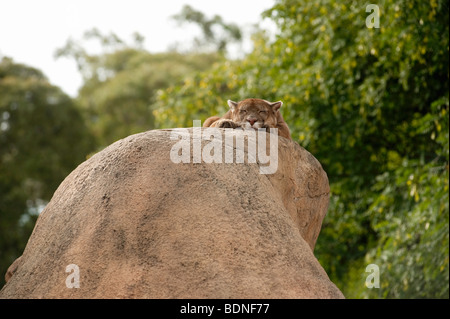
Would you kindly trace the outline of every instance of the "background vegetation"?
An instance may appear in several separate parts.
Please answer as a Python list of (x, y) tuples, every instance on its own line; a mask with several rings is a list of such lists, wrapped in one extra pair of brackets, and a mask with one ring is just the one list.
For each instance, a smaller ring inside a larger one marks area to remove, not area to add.
[[(330, 207), (314, 252), (330, 277), (348, 298), (449, 298), (449, 125), (449, 1), (413, 1), (393, 0), (377, 1), (380, 8), (380, 28), (366, 28), (366, 4), (359, 1), (316, 0), (310, 1), (279, 0), (264, 15), (277, 23), (278, 31), (274, 38), (261, 29), (253, 34), (254, 50), (241, 59), (227, 59), (227, 44), (241, 40), (242, 36), (237, 26), (225, 23), (220, 17), (209, 18), (187, 6), (174, 18), (185, 23), (196, 23), (204, 35), (189, 52), (150, 53), (142, 49), (142, 37), (136, 34), (135, 43), (127, 44), (113, 34), (104, 36), (95, 30), (87, 31), (85, 39), (75, 42), (70, 40), (56, 55), (74, 57), (84, 78), (84, 84), (77, 98), (72, 100), (57, 88), (49, 84), (41, 72), (3, 58), (0, 68), (0, 271), (4, 272), (13, 259), (21, 253), (31, 230), (38, 207), (44, 205), (63, 178), (88, 155), (127, 135), (155, 128), (192, 126), (192, 120), (226, 112), (226, 99), (240, 100), (251, 96), (284, 101), (282, 112), (292, 131), (293, 138), (320, 161), (328, 175), (332, 193)], [(367, 265), (373, 263), (380, 267), (380, 289), (367, 289), (364, 284)], [(103, 44), (104, 53), (91, 56), (83, 49), (83, 40), (93, 39)]]

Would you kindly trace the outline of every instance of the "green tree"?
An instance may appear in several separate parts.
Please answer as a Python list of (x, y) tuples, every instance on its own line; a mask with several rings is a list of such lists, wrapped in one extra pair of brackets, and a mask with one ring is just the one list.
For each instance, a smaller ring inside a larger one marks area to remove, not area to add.
[(114, 34), (102, 35), (98, 30), (94, 29), (87, 31), (83, 40), (92, 40), (100, 42), (103, 52), (99, 54), (89, 54), (83, 46), (86, 42), (69, 40), (63, 48), (59, 49), (55, 54), (59, 57), (64, 56), (73, 58), (77, 63), (84, 82), (77, 99), (86, 119), (86, 123), (93, 132), (98, 146), (103, 147), (129, 135), (155, 128), (152, 105), (156, 99), (157, 91), (181, 82), (187, 74), (199, 70), (204, 70), (210, 67), (215, 62), (219, 60), (219, 56), (215, 53), (201, 54), (182, 54), (175, 52), (152, 54), (142, 48), (143, 37), (135, 33), (135, 44), (127, 44)]
[(228, 45), (231, 43), (239, 43), (242, 39), (242, 33), (239, 26), (233, 23), (228, 23), (224, 22), (221, 16), (217, 15), (211, 18), (207, 18), (204, 13), (195, 9), (189, 5), (185, 5), (180, 12), (172, 17), (175, 20), (181, 25), (188, 23), (192, 23), (198, 26), (202, 32), (202, 37), (198, 37), (194, 38), (194, 47), (196, 51), (207, 51), (218, 52), (222, 54), (226, 53)]
[(73, 101), (57, 87), (51, 85), (41, 71), (24, 65), (15, 63), (12, 59), (4, 57), (0, 62), (0, 263), (1, 285), (7, 267), (22, 253), (39, 211), (50, 199), (53, 193), (67, 174), (86, 158), (92, 147), (90, 136)]
[[(319, 159), (328, 175), (332, 193), (330, 206), (316, 248), (316, 256), (347, 297), (448, 297), (448, 243), (448, 151), (449, 1), (419, 1), (387, 0), (380, 3), (380, 28), (367, 28), (366, 4), (359, 1), (342, 2), (331, 0), (304, 1), (280, 0), (264, 14), (277, 23), (279, 30), (273, 43), (263, 32), (254, 35), (254, 51), (240, 61), (227, 61), (188, 79), (183, 84), (161, 92), (154, 114), (159, 127), (192, 125), (192, 120), (225, 113), (227, 100), (254, 97), (284, 101), (282, 112), (292, 131), (293, 138)], [(364, 287), (365, 265), (375, 263), (380, 266), (382, 288), (370, 290)]]

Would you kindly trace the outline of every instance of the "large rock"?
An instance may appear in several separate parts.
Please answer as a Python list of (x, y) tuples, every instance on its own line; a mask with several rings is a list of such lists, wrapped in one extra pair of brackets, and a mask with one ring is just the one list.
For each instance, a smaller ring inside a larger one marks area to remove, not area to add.
[[(0, 292), (0, 298), (343, 298), (342, 294), (329, 278), (313, 254), (313, 250), (329, 202), (329, 188), (327, 176), (316, 159), (296, 143), (283, 138), (278, 138), (278, 168), (274, 174), (261, 174), (262, 163), (193, 163), (193, 152), (189, 156), (190, 163), (174, 163), (169, 154), (180, 141), (170, 139), (173, 130), (155, 130), (130, 136), (111, 145), (83, 163), (64, 180), (39, 218), (22, 256), (14, 265), (17, 270)], [(175, 130), (188, 141), (194, 129)], [(190, 150), (194, 150), (194, 143), (201, 140), (197, 134), (193, 134)], [(241, 131), (226, 130), (238, 138), (245, 134)], [(213, 142), (202, 140), (202, 147)], [(243, 150), (248, 151), (247, 143)]]

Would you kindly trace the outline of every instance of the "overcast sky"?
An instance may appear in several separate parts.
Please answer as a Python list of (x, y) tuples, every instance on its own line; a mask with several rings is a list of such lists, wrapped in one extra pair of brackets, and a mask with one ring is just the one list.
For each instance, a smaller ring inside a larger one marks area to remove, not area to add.
[[(52, 83), (60, 87), (69, 95), (76, 96), (78, 88), (81, 84), (81, 78), (73, 61), (66, 59), (54, 59), (55, 50), (63, 46), (69, 37), (80, 39), (85, 31), (96, 27), (103, 33), (115, 32), (120, 38), (128, 40), (134, 32), (138, 32), (145, 37), (144, 47), (151, 52), (159, 52), (164, 51), (172, 44), (192, 39), (197, 31), (195, 27), (180, 27), (169, 17), (179, 12), (184, 4), (188, 4), (210, 17), (218, 13), (228, 23), (232, 22), (249, 29), (252, 24), (262, 22), (261, 14), (264, 10), (269, 9), (274, 4), (275, 0), (127, 0), (0, 0), (0, 56), (12, 57), (15, 62), (27, 64), (43, 71)], [(270, 21), (266, 20), (263, 26), (270, 27)]]

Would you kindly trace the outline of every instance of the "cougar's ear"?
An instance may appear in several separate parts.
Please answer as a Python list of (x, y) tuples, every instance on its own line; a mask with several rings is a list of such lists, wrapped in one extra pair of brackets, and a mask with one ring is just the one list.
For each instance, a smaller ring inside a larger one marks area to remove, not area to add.
[(274, 111), (276, 111), (280, 109), (283, 104), (283, 102), (281, 101), (276, 101), (278, 102), (269, 103), (269, 104), (273, 110)]
[(232, 112), (234, 112), (234, 111), (237, 107), (238, 103), (231, 100), (228, 100), (227, 102)]

